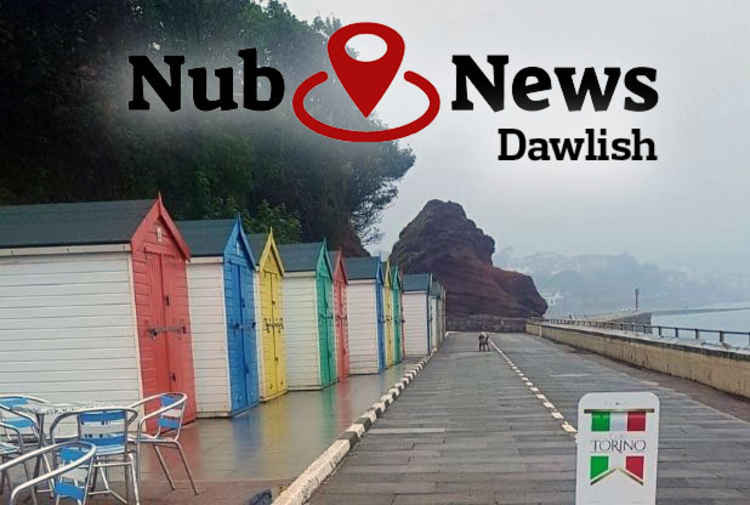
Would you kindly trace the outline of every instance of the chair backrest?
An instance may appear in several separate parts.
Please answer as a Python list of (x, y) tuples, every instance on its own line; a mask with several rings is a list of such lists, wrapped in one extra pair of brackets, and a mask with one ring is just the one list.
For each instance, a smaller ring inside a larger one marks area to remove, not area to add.
[[(145, 398), (131, 405), (130, 409), (143, 408), (146, 413), (140, 420), (138, 428), (139, 434), (148, 431), (155, 432), (157, 437), (163, 437), (168, 433), (168, 438), (178, 440), (182, 428), (187, 399), (187, 394), (173, 392), (171, 393), (162, 393)], [(158, 404), (154, 410), (153, 405), (158, 402)]]
[(69, 465), (74, 467), (59, 475), (54, 482), (55, 495), (61, 498), (67, 498), (75, 500), (81, 504), (85, 504), (91, 475), (92, 462), (95, 455), (95, 451), (91, 451), (91, 446), (97, 447), (93, 444), (77, 442), (69, 442), (57, 451), (56, 458), (59, 468)]
[(105, 410), (89, 410), (79, 413), (78, 417), (78, 431), (80, 440), (91, 443), (98, 448), (112, 448), (116, 446), (125, 446), (127, 442), (128, 431), (128, 427), (137, 416), (137, 412), (132, 409), (107, 409)]
[[(16, 466), (25, 465), (30, 461), (36, 461), (43, 458), (47, 472), (17, 485), (12, 491), (7, 505), (15, 505), (19, 496), (25, 491), (43, 483), (50, 483), (54, 490), (56, 497), (76, 500), (80, 505), (85, 505), (88, 490), (91, 481), (93, 460), (97, 450), (95, 446), (86, 442), (74, 441), (62, 443), (43, 447), (26, 453), (0, 465), (0, 473), (5, 472)], [(51, 460), (53, 464), (53, 469), (49, 465)]]
[(0, 461), (2, 461), (2, 457), (24, 453), (24, 442), (23, 437), (18, 429), (13, 426), (4, 424), (5, 423), (0, 422)]
[(187, 396), (183, 393), (166, 393), (161, 395), (160, 402), (162, 411), (158, 417), (158, 429), (157, 436), (170, 431), (175, 431), (178, 437), (182, 427)]
[(90, 443), (102, 451), (106, 449), (111, 454), (119, 450), (124, 451), (127, 444), (128, 431), (130, 424), (137, 418), (137, 411), (129, 408), (113, 408), (109, 409), (88, 409), (66, 413), (61, 415), (55, 420), (50, 428), (50, 433), (53, 443), (71, 437), (64, 435), (60, 435), (60, 427), (68, 425), (71, 418), (75, 418), (77, 429), (77, 439), (84, 442)]
[(43, 400), (26, 396), (20, 396), (2, 395), (0, 398), (0, 422), (15, 428), (24, 436), (38, 436), (38, 427), (34, 418), (29, 415), (15, 411), (12, 409), (32, 403), (45, 403)]

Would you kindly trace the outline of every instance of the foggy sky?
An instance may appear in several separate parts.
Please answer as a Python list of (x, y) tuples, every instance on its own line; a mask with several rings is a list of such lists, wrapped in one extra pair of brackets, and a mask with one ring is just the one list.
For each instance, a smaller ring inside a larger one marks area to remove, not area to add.
[[(377, 21), (397, 29), (406, 41), (406, 54), (398, 75), (375, 111), (391, 127), (409, 122), (425, 111), (426, 101), (421, 92), (403, 80), (403, 71), (413, 70), (433, 81), (441, 96), (441, 111), (432, 126), (404, 140), (413, 148), (418, 160), (399, 185), (400, 195), (383, 216), (383, 240), (368, 249), (389, 251), (399, 232), (431, 197), (460, 202), (479, 226), (496, 239), (498, 250), (511, 245), (517, 254), (552, 251), (570, 254), (627, 252), (669, 267), (672, 259), (740, 268), (750, 262), (750, 240), (747, 229), (750, 222), (750, 144), (747, 118), (750, 111), (750, 2), (736, 1), (522, 2), (518, 1), (288, 0), (289, 8), (302, 20), (333, 14), (344, 22)], [(655, 141), (659, 162), (498, 161), (498, 128), (519, 128), (529, 137), (582, 136), (585, 128), (607, 128), (610, 136), (625, 136), (636, 126)], [(646, 66), (657, 68), (658, 106), (646, 113), (624, 111), (622, 102), (627, 90), (620, 84), (608, 112), (594, 112), (588, 99), (581, 112), (568, 112), (553, 73), (554, 66), (574, 66), (581, 73), (586, 66), (628, 68)], [(469, 92), (475, 111), (452, 111), (450, 105), (455, 93), (454, 54), (470, 54), (491, 77), (487, 54), (507, 54), (505, 111), (493, 112), (469, 83)], [(545, 93), (553, 105), (542, 112), (528, 112), (518, 109), (510, 95), (510, 78), (525, 66), (542, 66), (553, 77), (553, 89)], [(375, 37), (361, 37), (350, 42), (364, 57), (377, 57), (382, 45)]]

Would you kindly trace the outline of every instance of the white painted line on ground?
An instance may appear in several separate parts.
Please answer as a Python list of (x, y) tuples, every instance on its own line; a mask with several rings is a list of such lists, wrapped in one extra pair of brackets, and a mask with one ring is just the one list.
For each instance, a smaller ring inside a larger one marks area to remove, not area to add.
[(568, 433), (575, 433), (577, 432), (576, 428), (566, 421), (563, 416), (547, 398), (538, 387), (534, 386), (530, 380), (512, 361), (507, 354), (503, 351), (490, 339), (490, 344), (494, 349), (509, 365), (513, 371), (515, 371), (532, 393), (536, 393), (535, 395), (537, 399), (542, 400), (543, 406), (552, 411), (551, 416), (557, 420), (562, 420), (561, 428)]

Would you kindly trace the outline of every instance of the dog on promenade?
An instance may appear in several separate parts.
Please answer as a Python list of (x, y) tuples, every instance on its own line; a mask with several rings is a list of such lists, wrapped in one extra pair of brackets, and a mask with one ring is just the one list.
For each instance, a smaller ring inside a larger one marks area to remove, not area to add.
[(481, 332), (479, 335), (478, 339), (479, 345), (479, 351), (488, 351), (490, 350), (489, 343), (489, 337), (485, 332)]

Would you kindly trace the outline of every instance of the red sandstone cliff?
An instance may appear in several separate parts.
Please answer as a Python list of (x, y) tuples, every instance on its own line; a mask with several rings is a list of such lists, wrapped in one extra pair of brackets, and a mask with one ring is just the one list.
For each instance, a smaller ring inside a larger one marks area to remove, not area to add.
[(541, 316), (547, 310), (547, 304), (537, 291), (531, 277), (515, 272), (503, 270), (492, 265), (491, 259), (495, 249), (495, 241), (468, 219), (462, 207), (458, 203), (430, 200), (414, 219), (402, 230), (390, 256), (391, 262), (399, 265), (405, 273), (431, 272), (447, 290), (447, 312), (449, 329), (466, 327), (465, 321), (498, 321), (503, 317), (524, 317)]

